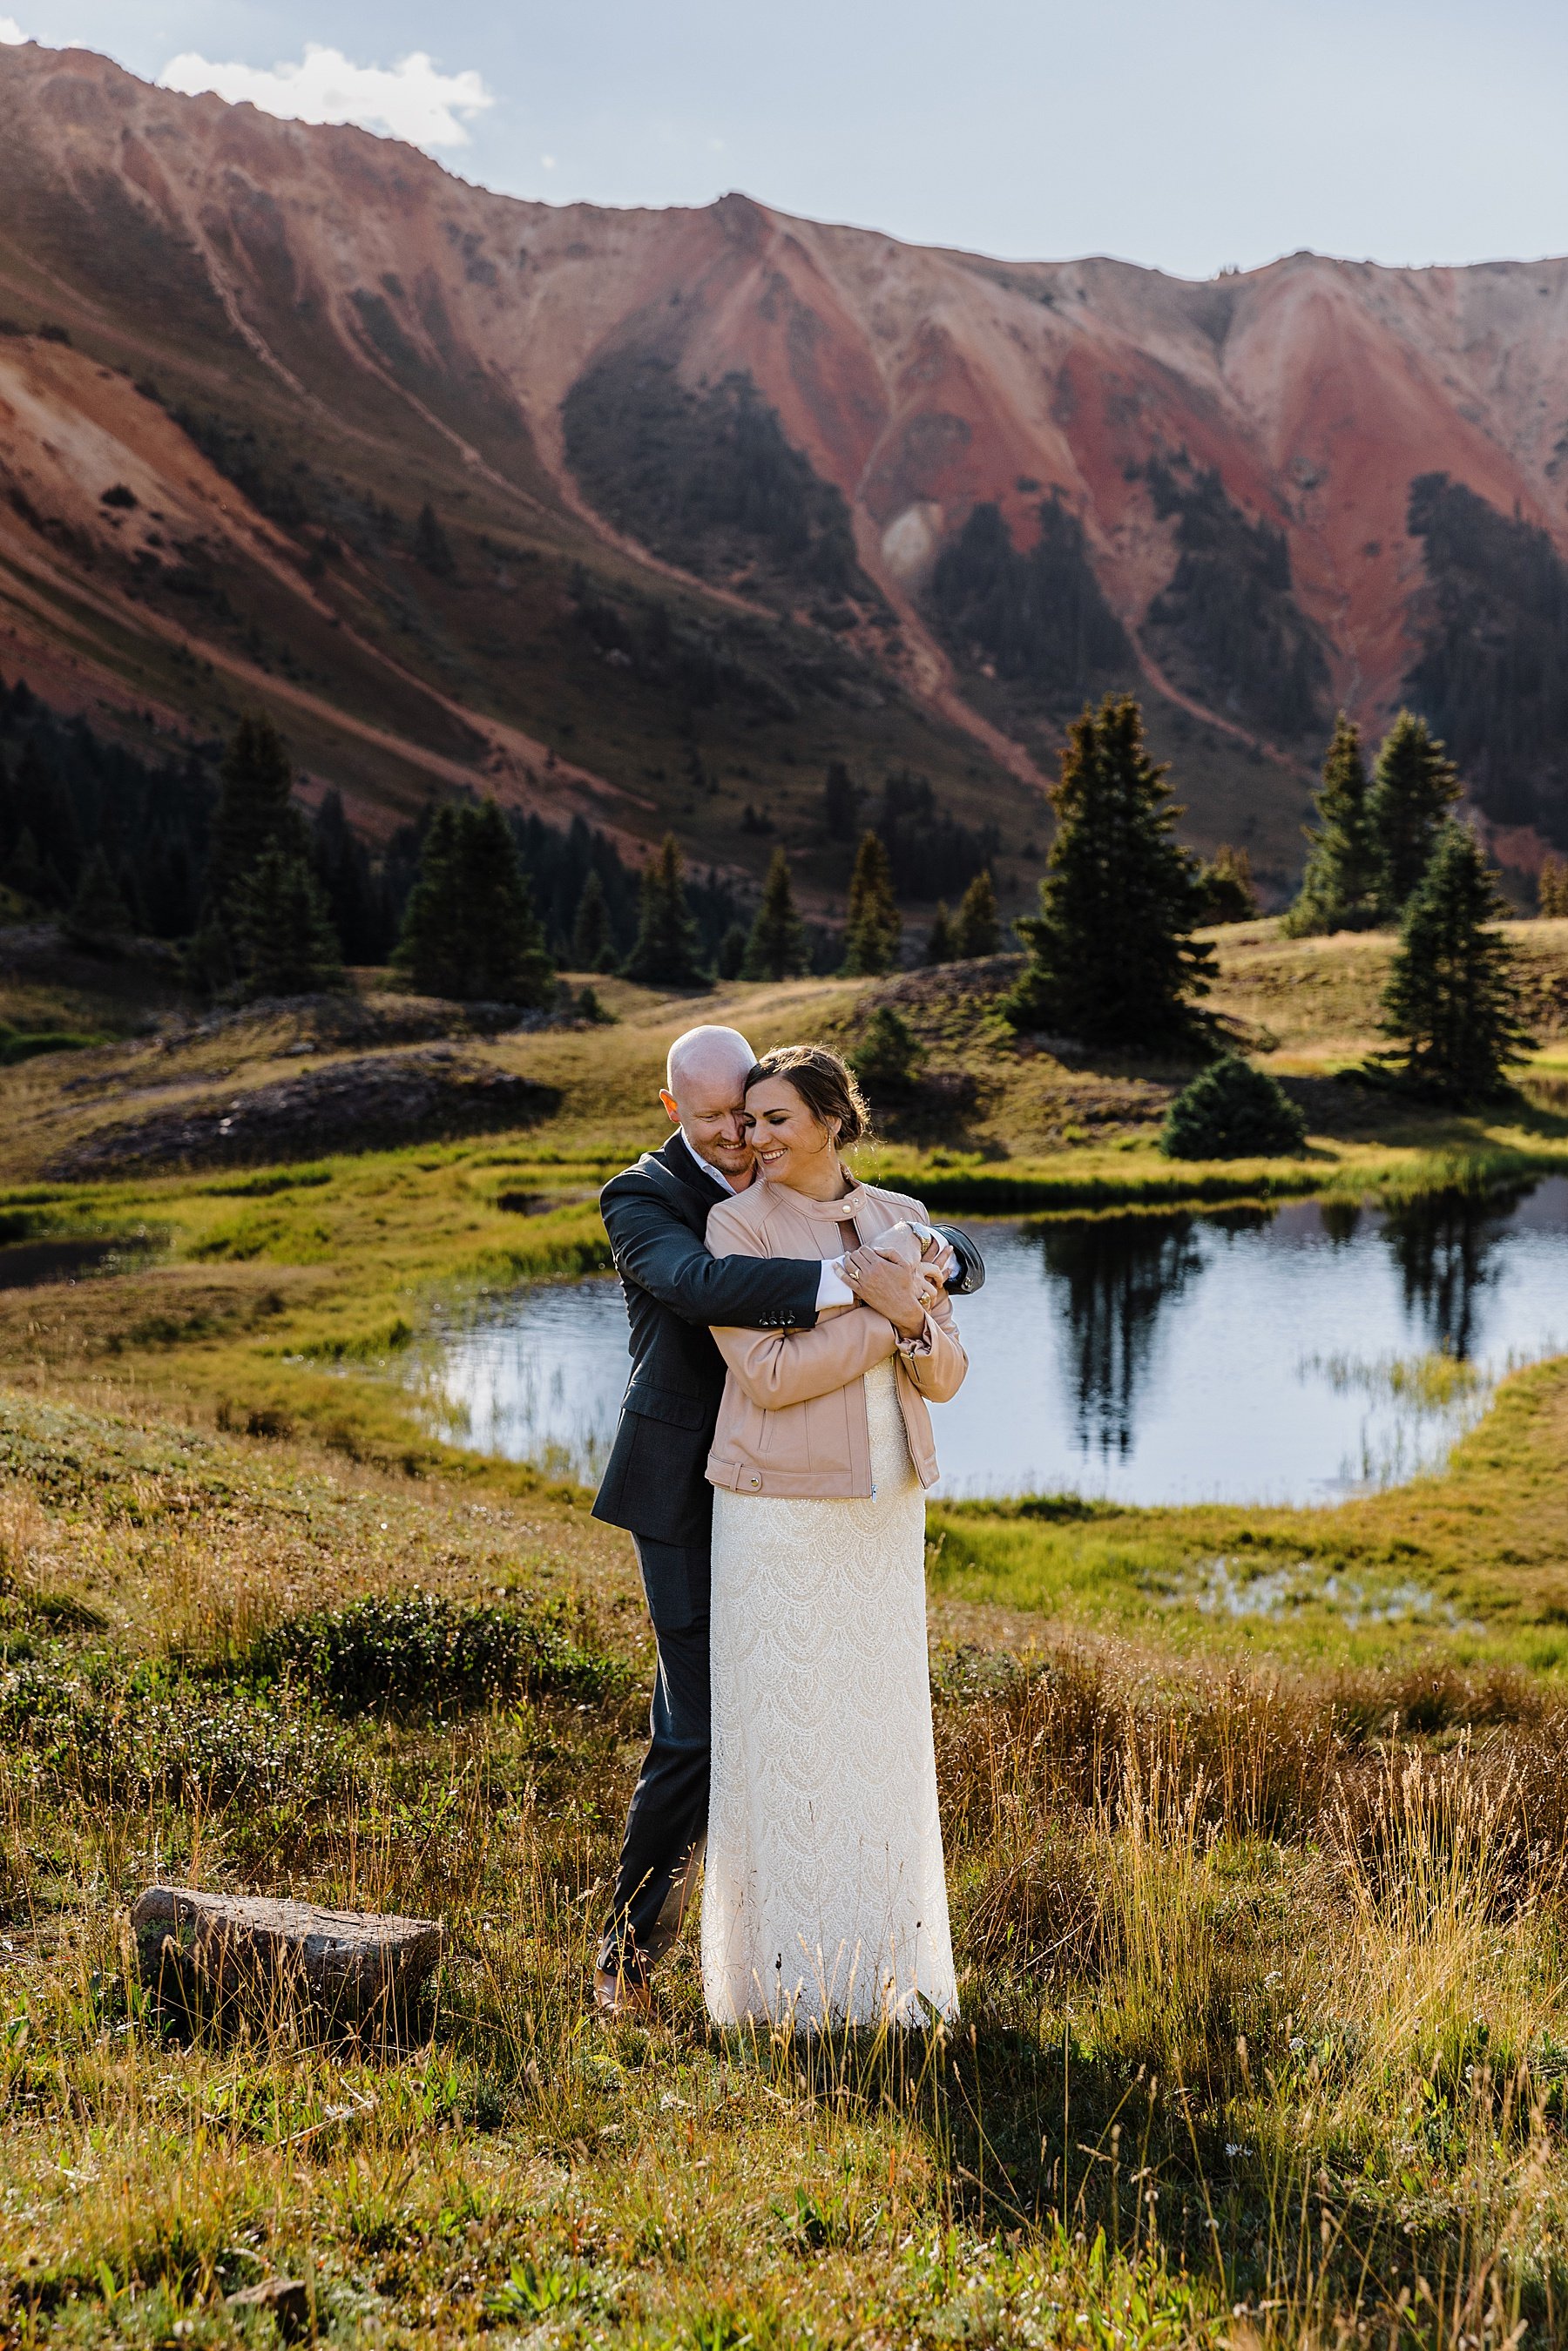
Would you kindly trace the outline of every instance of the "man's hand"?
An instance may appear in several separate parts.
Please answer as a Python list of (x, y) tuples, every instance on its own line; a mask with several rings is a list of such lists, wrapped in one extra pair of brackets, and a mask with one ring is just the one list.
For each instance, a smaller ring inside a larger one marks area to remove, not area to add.
[(844, 1277), (861, 1301), (887, 1318), (903, 1337), (918, 1338), (924, 1330), (926, 1305), (932, 1294), (928, 1270), (919, 1265), (892, 1260), (867, 1245), (847, 1254), (843, 1260)]

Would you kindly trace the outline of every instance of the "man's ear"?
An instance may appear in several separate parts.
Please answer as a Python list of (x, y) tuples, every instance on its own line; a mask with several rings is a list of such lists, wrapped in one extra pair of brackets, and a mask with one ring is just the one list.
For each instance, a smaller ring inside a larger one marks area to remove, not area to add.
[(659, 1097), (671, 1122), (678, 1124), (680, 1116), (677, 1103), (673, 1094), (666, 1090), (661, 1090)]

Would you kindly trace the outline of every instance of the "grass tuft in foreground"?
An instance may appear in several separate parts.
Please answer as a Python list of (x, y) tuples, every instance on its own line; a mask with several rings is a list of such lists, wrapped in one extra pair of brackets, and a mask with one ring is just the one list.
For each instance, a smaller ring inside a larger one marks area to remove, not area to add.
[[(1554, 1680), (1515, 1665), (1467, 1666), (1420, 1647), (1370, 1667), (1184, 1663), (1146, 1644), (1040, 1637), (1021, 1651), (971, 1646), (938, 1658), (936, 1730), (964, 2021), (912, 2036), (716, 2034), (706, 2025), (690, 1939), (678, 1949), (648, 2025), (594, 2026), (584, 1997), (644, 1700), (646, 1654), (617, 1540), (561, 1502), (407, 1485), (273, 1440), (214, 1437), (10, 1395), (0, 1478), (0, 2325), (16, 2342), (165, 2345), (265, 2339), (228, 2296), (268, 2274), (304, 2281), (317, 2334), (334, 2342), (821, 2346), (854, 2343), (1548, 2345), (1568, 2293), (1568, 2005), (1563, 1998), (1568, 1709)], [(157, 1876), (444, 1917), (451, 1939), (438, 1981), (401, 2050), (325, 2035), (298, 2013), (254, 2011), (219, 2033), (162, 2019), (136, 1979), (123, 1908)], [(998, 1522), (1053, 1538), (1104, 1523), (1044, 1513)]]

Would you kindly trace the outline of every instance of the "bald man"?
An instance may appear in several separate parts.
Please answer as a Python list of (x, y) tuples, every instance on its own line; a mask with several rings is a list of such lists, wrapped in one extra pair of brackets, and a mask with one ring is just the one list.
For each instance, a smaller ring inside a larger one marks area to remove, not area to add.
[[(705, 1476), (726, 1374), (709, 1327), (810, 1328), (823, 1306), (863, 1302), (895, 1318), (913, 1298), (914, 1270), (856, 1251), (852, 1290), (833, 1262), (713, 1259), (704, 1238), (711, 1207), (755, 1180), (754, 1155), (742, 1118), (744, 1082), (756, 1059), (747, 1040), (732, 1029), (706, 1025), (685, 1032), (671, 1048), (661, 1102), (675, 1130), (661, 1152), (649, 1153), (603, 1187), (600, 1202), (629, 1312), (632, 1374), (594, 1516), (632, 1533), (655, 1638), (658, 1660), (648, 1748), (632, 1799), (595, 1980), (596, 2006), (612, 2015), (647, 2006), (649, 1970), (677, 1933), (706, 1834), (709, 1770), (709, 1604), (712, 1490)], [(967, 1236), (946, 1232), (956, 1259), (950, 1289), (977, 1288), (984, 1268)]]

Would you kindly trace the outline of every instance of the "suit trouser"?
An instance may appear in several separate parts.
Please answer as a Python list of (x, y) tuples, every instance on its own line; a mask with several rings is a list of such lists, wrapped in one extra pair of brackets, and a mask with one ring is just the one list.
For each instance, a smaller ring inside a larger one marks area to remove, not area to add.
[[(675, 1546), (634, 1536), (656, 1637), (657, 1672), (650, 1715), (650, 1740), (630, 1806), (619, 1867), (599, 1960), (600, 1968), (641, 1980), (678, 1933), (685, 1901), (700, 1858), (706, 1830), (710, 1761), (710, 1687), (707, 1548)], [(671, 1600), (672, 1593), (689, 1594), (684, 1604)]]

